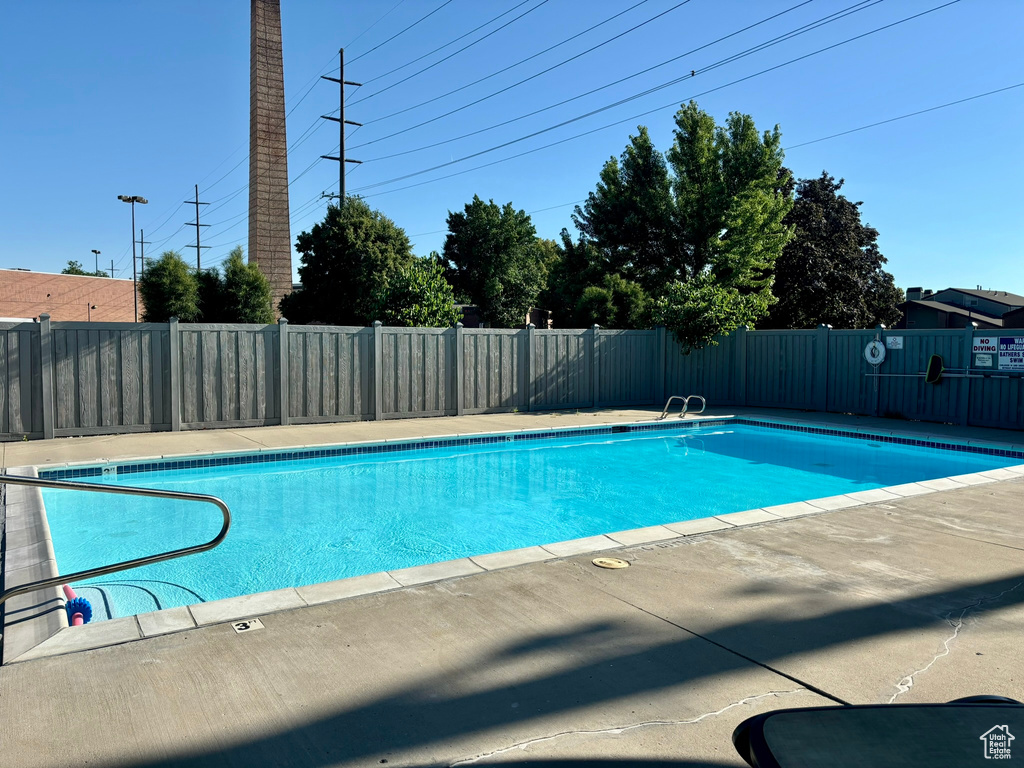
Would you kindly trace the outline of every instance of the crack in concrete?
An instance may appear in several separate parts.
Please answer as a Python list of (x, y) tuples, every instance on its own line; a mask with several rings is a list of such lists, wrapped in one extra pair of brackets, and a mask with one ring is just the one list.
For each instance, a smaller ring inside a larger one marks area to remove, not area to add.
[(788, 695), (810, 691), (801, 687), (789, 690), (772, 691), (747, 697), (714, 711), (705, 713), (693, 718), (682, 720), (653, 720), (607, 728), (571, 730), (534, 738), (513, 744), (506, 747), (449, 763), (450, 768), (457, 766), (471, 764), (517, 750), (525, 750), (534, 745), (571, 736), (610, 735), (616, 736), (628, 731), (648, 727), (689, 725), (698, 723), (708, 718), (717, 716), (742, 705), (765, 698)]
[(230, 433), (262, 447), (265, 448), (270, 447), (267, 444), (253, 437), (243, 434), (236, 430), (232, 430)]
[(1015, 590), (1024, 585), (1024, 580), (1011, 587), (1006, 589), (996, 595), (981, 598), (961, 610), (959, 615), (955, 620), (951, 618), (953, 611), (948, 612), (943, 618), (948, 625), (953, 628), (953, 632), (943, 643), (943, 648), (926, 666), (911, 673), (900, 680), (896, 685), (897, 691), (890, 697), (888, 704), (894, 703), (897, 698), (911, 689), (917, 676), (927, 671), (940, 659), (951, 654), (950, 645), (959, 635), (964, 623), (964, 618), (967, 613), (988, 603), (996, 601), (1006, 594)]

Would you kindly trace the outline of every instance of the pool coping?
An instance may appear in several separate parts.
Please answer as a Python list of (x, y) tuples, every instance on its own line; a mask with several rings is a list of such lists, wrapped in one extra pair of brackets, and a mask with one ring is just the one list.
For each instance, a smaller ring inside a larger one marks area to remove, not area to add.
[[(511, 567), (645, 545), (830, 512), (890, 500), (1024, 477), (1024, 463), (1004, 468), (796, 502), (546, 544), (346, 578), (334, 581), (250, 594), (108, 620), (73, 628), (68, 625), (61, 589), (57, 587), (12, 599), (25, 601), (24, 610), (39, 609), (36, 615), (22, 617), (4, 630), (4, 665), (56, 655), (88, 650), (284, 611), (468, 576)], [(246, 451), (230, 451), (142, 458), (115, 462), (72, 462), (45, 467), (18, 467), (9, 472), (64, 479), (67, 471), (100, 469), (86, 476), (100, 476), (107, 465), (139, 466), (186, 459), (191, 462), (264, 454), (323, 454), (337, 449), (362, 448), (354, 453), (384, 453), (371, 448), (389, 446), (394, 450), (501, 443), (499, 438), (511, 436), (512, 441), (584, 434), (608, 434), (713, 425), (718, 422), (766, 426), (809, 433), (873, 439), (898, 444), (929, 446), (994, 455), (1008, 453), (1024, 458), (1024, 448), (1018, 444), (980, 440), (960, 440), (938, 435), (917, 435), (865, 427), (840, 428), (784, 418), (728, 416), (711, 416), (702, 418), (634, 421), (612, 424), (467, 433), (427, 438), (404, 438)], [(25, 510), (36, 510), (33, 525), (23, 529), (35, 533), (34, 540), (19, 547), (21, 556), (39, 555), (38, 566), (47, 570), (33, 579), (56, 574), (56, 564), (39, 488), (21, 488), (26, 497), (37, 497), (37, 502), (19, 504)], [(31, 566), (20, 568), (23, 584)], [(6, 651), (9, 642), (17, 653)], [(209, 464), (211, 469), (229, 464)], [(5, 584), (13, 585), (5, 572)], [(5, 570), (10, 559), (5, 552)], [(9, 496), (15, 487), (7, 486)]]
[[(5, 514), (3, 584), (5, 589), (20, 586), (28, 582), (58, 576), (58, 570), (40, 488), (17, 485), (6, 485), (3, 502)], [(56, 586), (11, 598), (3, 606), (2, 645), (3, 661), (20, 656), (36, 647), (68, 626), (64, 594), (60, 587)], [(15, 476), (38, 477), (35, 466), (8, 468), (7, 473)]]

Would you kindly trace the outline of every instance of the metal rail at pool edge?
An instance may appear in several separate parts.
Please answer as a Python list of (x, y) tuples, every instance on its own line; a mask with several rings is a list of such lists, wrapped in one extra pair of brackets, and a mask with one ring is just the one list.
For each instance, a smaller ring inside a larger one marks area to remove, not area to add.
[(146, 488), (135, 488), (69, 481), (47, 480), (29, 477), (0, 475), (0, 485), (12, 485), (128, 495), (210, 503), (214, 505), (221, 511), (223, 518), (221, 529), (213, 539), (204, 543), (63, 575), (56, 576), (31, 582), (0, 592), (0, 608), (10, 598), (53, 586), (58, 586), (203, 552), (218, 546), (227, 535), (231, 522), (231, 513), (225, 502), (216, 496)]

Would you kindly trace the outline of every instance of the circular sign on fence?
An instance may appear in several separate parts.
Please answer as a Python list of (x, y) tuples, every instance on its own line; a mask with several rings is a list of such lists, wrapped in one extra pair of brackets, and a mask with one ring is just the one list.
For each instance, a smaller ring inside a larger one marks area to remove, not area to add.
[(876, 339), (869, 342), (866, 346), (864, 352), (864, 356), (867, 362), (874, 366), (878, 366), (884, 361), (886, 354), (886, 349), (884, 344), (879, 340)]

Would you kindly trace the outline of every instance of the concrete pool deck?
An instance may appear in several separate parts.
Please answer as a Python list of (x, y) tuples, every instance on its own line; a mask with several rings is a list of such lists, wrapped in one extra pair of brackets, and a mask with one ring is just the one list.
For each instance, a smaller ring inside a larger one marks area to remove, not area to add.
[[(591, 566), (592, 555), (575, 556), (259, 616), (264, 628), (240, 634), (222, 624), (0, 668), (0, 765), (357, 765), (484, 764), (518, 759), (600, 757), (686, 760), (688, 765), (740, 765), (728, 739), (733, 727), (751, 714), (769, 709), (831, 703), (825, 694), (855, 703), (944, 700), (974, 693), (994, 693), (1024, 699), (1024, 517), (1021, 513), (1024, 476), (765, 524), (734, 528), (617, 550), (633, 567), (612, 572)], [(650, 418), (651, 410), (512, 415), (331, 425), (78, 439), (4, 445), (4, 466), (73, 462), (253, 448), (253, 440), (270, 447), (629, 421)], [(966, 440), (1020, 441), (1020, 433), (748, 409), (736, 413)]]

